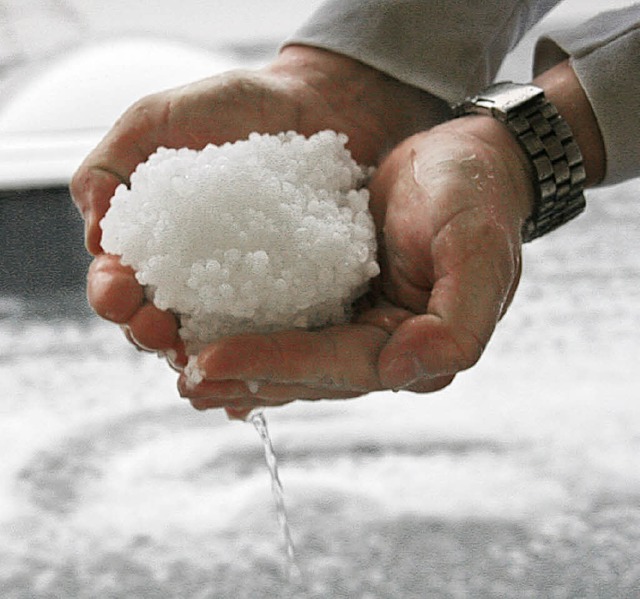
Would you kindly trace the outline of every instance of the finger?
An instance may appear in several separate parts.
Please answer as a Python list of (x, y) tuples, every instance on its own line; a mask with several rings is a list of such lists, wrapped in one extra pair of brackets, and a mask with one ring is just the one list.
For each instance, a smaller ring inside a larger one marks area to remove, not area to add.
[(209, 346), (199, 355), (197, 364), (206, 380), (213, 381), (219, 380), (268, 381), (272, 383), (295, 384), (312, 387), (331, 388), (361, 393), (381, 388), (377, 373), (377, 355), (388, 338), (388, 334), (379, 328), (367, 325), (340, 325), (317, 331), (283, 331), (265, 335), (251, 334), (225, 338)]
[[(260, 407), (275, 407), (298, 400), (341, 399), (350, 399), (362, 396), (361, 392), (349, 392), (331, 389), (322, 389), (312, 388), (295, 385), (282, 385), (267, 383), (259, 384), (257, 390), (241, 381), (221, 381), (217, 382), (207, 382), (196, 390), (186, 390), (186, 396), (195, 409), (202, 410), (224, 408), (231, 419), (239, 419), (244, 420), (251, 410)], [(454, 376), (449, 376), (426, 380), (422, 380), (402, 390), (423, 394), (437, 391), (447, 386), (453, 380)]]
[(128, 328), (133, 341), (140, 347), (148, 351), (165, 351), (175, 347), (179, 341), (177, 321), (171, 313), (159, 309), (151, 303), (147, 302), (137, 309), (127, 322)]
[(178, 334), (178, 324), (174, 316), (170, 313), (159, 309), (150, 302), (145, 301), (144, 290), (135, 277), (134, 271), (130, 267), (122, 265), (117, 256), (102, 254), (95, 258), (89, 269), (87, 291), (89, 302), (98, 315), (106, 319), (126, 326), (125, 333), (128, 339), (139, 348), (149, 351), (164, 351), (171, 349), (178, 351), (180, 342)]
[(443, 389), (452, 383), (456, 375), (447, 375), (445, 376), (430, 378), (421, 378), (406, 386), (398, 390), (407, 391), (420, 394), (432, 393)]
[(240, 408), (226, 407), (225, 409), (227, 416), (230, 420), (237, 420), (246, 421), (248, 416), (252, 412), (252, 408)]
[(145, 301), (143, 287), (137, 282), (133, 270), (129, 267), (123, 266), (117, 256), (102, 254), (95, 258), (89, 268), (87, 283), (87, 295), (89, 303), (98, 315), (110, 321), (122, 324), (126, 323), (142, 305)]
[(169, 99), (167, 94), (155, 94), (142, 99), (126, 111), (96, 148), (88, 155), (72, 178), (70, 190), (74, 202), (85, 220), (85, 241), (88, 251), (95, 255), (101, 252), (99, 222), (109, 208), (109, 203), (117, 186), (122, 183), (128, 184), (129, 177), (139, 163), (144, 161), (161, 144), (159, 140), (166, 139)]
[(229, 405), (219, 401), (203, 398), (189, 399), (191, 406), (198, 411), (202, 411), (212, 409), (224, 409), (231, 419), (243, 419), (253, 410), (257, 408), (267, 407), (271, 408), (281, 406), (291, 402), (293, 400), (286, 400), (279, 402), (269, 402), (252, 399), (240, 400), (242, 399), (229, 400)]
[(344, 399), (354, 398), (362, 395), (362, 392), (350, 391), (343, 389), (312, 387), (294, 384), (281, 384), (262, 381), (252, 381), (248, 383), (244, 381), (234, 380), (226, 381), (207, 381), (202, 383), (195, 388), (189, 388), (179, 384), (179, 390), (182, 397), (204, 403), (209, 407), (240, 407), (264, 405), (279, 405), (297, 400)]
[(186, 352), (185, 346), (183, 341), (180, 338), (170, 349), (161, 351), (170, 367), (180, 374), (188, 364), (188, 356)]
[(429, 298), (426, 314), (412, 317), (401, 324), (381, 353), (379, 363), (382, 383), (393, 388), (403, 388), (425, 378), (432, 378), (454, 374), (475, 364), (482, 353), (510, 296), (519, 267), (519, 254), (498, 226), (475, 211), (458, 213), (439, 233), (432, 244), (436, 280)]
[(100, 246), (101, 234), (99, 223), (109, 207), (110, 200), (118, 186), (123, 180), (118, 174), (106, 171), (101, 167), (97, 167), (88, 163), (80, 167), (71, 182), (70, 190), (73, 201), (83, 217), (85, 225), (85, 245), (88, 252), (95, 256), (99, 255), (102, 251)]

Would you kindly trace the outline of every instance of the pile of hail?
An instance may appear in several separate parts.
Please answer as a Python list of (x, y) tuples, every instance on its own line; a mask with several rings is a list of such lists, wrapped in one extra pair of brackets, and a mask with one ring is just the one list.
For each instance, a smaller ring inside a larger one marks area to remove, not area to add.
[(371, 169), (357, 165), (346, 148), (347, 136), (324, 130), (307, 138), (292, 131), (275, 135), (253, 133), (246, 139), (218, 146), (210, 144), (201, 150), (160, 148), (130, 176), (130, 186), (120, 185), (116, 190), (107, 213), (101, 222), (103, 250), (121, 257), (121, 263), (132, 266), (155, 306), (176, 313), (187, 352), (193, 355), (210, 342), (225, 335), (295, 328), (313, 328), (347, 321), (353, 301), (367, 289), (369, 280), (377, 275), (375, 227), (369, 209), (369, 194), (365, 185)]

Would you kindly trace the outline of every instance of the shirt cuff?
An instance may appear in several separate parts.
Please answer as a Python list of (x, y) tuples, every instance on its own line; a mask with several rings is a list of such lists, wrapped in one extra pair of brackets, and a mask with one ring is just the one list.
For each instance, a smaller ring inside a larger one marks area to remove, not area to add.
[(590, 102), (600, 128), (606, 152), (606, 172), (602, 185), (614, 184), (640, 175), (640, 61), (640, 5), (634, 5), (624, 9), (603, 13), (579, 26), (550, 33), (539, 40), (536, 47), (534, 66), (534, 74), (538, 74), (569, 57), (574, 70)]

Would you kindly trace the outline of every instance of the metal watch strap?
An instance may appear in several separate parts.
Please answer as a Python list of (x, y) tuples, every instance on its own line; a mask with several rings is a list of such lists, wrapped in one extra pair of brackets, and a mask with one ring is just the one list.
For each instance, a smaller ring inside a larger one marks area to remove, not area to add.
[(522, 236), (524, 242), (528, 242), (553, 230), (580, 214), (586, 208), (583, 192), (586, 175), (580, 150), (567, 123), (559, 114), (555, 106), (545, 98), (543, 90), (533, 85), (521, 85), (508, 82), (493, 85), (477, 96), (469, 99), (454, 108), (454, 115), (459, 116), (467, 114), (487, 114), (505, 123), (515, 136), (529, 158), (537, 179), (537, 195), (532, 213), (523, 225)]

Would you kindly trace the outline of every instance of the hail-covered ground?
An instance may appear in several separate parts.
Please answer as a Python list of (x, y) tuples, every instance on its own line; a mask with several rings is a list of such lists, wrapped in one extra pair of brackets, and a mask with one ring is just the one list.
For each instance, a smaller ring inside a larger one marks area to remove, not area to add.
[(160, 148), (132, 174), (130, 186), (120, 185), (101, 224), (103, 230), (102, 245), (107, 252), (119, 255), (123, 263), (132, 267), (158, 307), (178, 313), (182, 325), (180, 331), (190, 353), (221, 336), (249, 332), (266, 332), (279, 329), (314, 327), (346, 321), (352, 302), (366, 289), (368, 281), (378, 274), (374, 223), (368, 208), (369, 194), (364, 185), (370, 170), (355, 163), (346, 147), (347, 136), (324, 130), (307, 138), (293, 132), (272, 135), (253, 133), (247, 139), (218, 146), (210, 144), (202, 150)]

